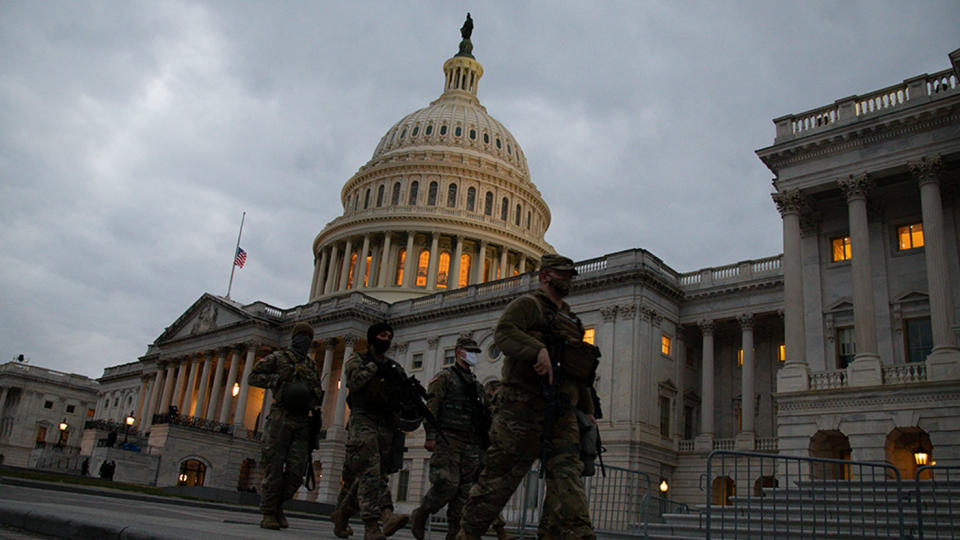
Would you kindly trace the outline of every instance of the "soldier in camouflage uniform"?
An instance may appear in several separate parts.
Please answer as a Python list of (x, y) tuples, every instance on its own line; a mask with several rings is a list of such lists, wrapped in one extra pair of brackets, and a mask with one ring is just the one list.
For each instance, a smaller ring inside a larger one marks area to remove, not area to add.
[(322, 400), (323, 394), (314, 362), (306, 356), (313, 339), (313, 330), (308, 324), (300, 322), (294, 326), (290, 348), (274, 352), (255, 365), (249, 373), (248, 384), (271, 390), (274, 399), (266, 424), (262, 453), (263, 477), (260, 495), (262, 519), (260, 526), (267, 529), (277, 529), (289, 527), (282, 509), (282, 503), (292, 498), (301, 484), (310, 460), (308, 438), (310, 418), (309, 414)]
[[(483, 390), (472, 371), (478, 360), (480, 349), (472, 338), (460, 337), (455, 346), (455, 364), (440, 371), (429, 383), (427, 407), (438, 420), (444, 436), (438, 437), (437, 429), (429, 424), (425, 424), (426, 438), (424, 448), (431, 452), (429, 479), (432, 485), (420, 505), (411, 515), (411, 530), (416, 539), (422, 540), (429, 515), (447, 506), (448, 540), (452, 540), (458, 531), (462, 510), (470, 488), (480, 472), (483, 454), (487, 442), (486, 435), (489, 425), (489, 406)], [(497, 535), (505, 538), (502, 522)]]
[[(582, 325), (562, 298), (569, 292), (570, 282), (576, 271), (570, 258), (549, 254), (542, 257), (539, 289), (516, 299), (507, 306), (495, 329), (495, 342), (505, 354), (502, 383), (498, 396), (499, 403), (491, 431), (491, 444), (484, 469), (471, 491), (464, 512), (458, 539), (478, 539), (497, 516), (521, 482), (535, 460), (541, 457), (541, 437), (547, 403), (541, 393), (541, 378), (552, 386), (554, 375), (545, 337), (548, 326), (561, 322), (566, 343), (576, 344), (582, 337)], [(596, 366), (585, 369), (569, 355), (564, 344), (564, 362), (559, 379), (559, 392), (565, 405), (555, 419), (548, 454), (544, 465), (546, 474), (546, 492), (539, 533), (541, 538), (594, 539), (584, 487), (580, 477), (583, 466), (578, 451), (579, 431), (574, 409), (579, 409), (592, 419), (593, 405), (590, 389)]]
[(391, 378), (405, 375), (404, 368), (384, 355), (390, 346), (393, 335), (392, 328), (384, 321), (370, 326), (367, 333), (368, 350), (363, 353), (356, 353), (347, 360), (343, 369), (343, 378), (349, 391), (350, 416), (347, 427), (346, 458), (342, 473), (342, 485), (336, 509), (332, 515), (335, 535), (344, 539), (352, 533), (348, 523), (349, 518), (359, 510), (365, 526), (364, 540), (381, 540), (405, 526), (410, 517), (404, 514), (394, 514), (387, 478), (389, 468), (391, 447), (395, 438), (404, 434), (396, 424), (394, 405), (391, 401)]

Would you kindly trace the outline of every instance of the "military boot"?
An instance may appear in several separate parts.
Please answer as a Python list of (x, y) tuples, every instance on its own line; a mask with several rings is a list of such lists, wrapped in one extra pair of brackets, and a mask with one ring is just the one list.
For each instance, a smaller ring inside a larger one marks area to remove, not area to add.
[(410, 516), (411, 522), (411, 530), (414, 537), (418, 540), (423, 540), (425, 532), (426, 523), (429, 517), (429, 515), (422, 506), (415, 509)]
[(364, 521), (365, 531), (364, 536), (364, 540), (385, 540), (385, 536), (380, 527), (378, 519), (369, 519)]
[(260, 523), (260, 527), (266, 529), (278, 530), (281, 528), (279, 522), (274, 514), (264, 514)]
[(282, 507), (278, 507), (276, 513), (276, 520), (280, 528), (288, 528), (289, 524), (282, 509)]
[(497, 536), (498, 540), (516, 540), (516, 537), (508, 534), (503, 526), (493, 528)]
[(334, 534), (339, 538), (347, 538), (354, 533), (349, 524), (349, 518), (343, 514), (339, 506), (331, 515), (331, 520), (334, 525)]
[(481, 540), (481, 536), (473, 534), (466, 532), (462, 527), (456, 536), (456, 540)]
[(391, 536), (398, 530), (404, 527), (409, 522), (409, 515), (405, 514), (394, 514), (392, 510), (388, 508), (383, 510), (382, 516), (383, 528), (383, 532), (384, 536)]

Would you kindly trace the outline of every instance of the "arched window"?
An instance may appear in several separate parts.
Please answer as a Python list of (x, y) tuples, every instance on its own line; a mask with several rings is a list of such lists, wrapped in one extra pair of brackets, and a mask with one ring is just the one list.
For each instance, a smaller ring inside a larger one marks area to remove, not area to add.
[(509, 203), (508, 198), (504, 197), (501, 202), (501, 215), (500, 219), (503, 221), (507, 221)]
[(515, 210), (515, 225), (519, 227), (521, 223), (521, 206), (517, 203)]
[(408, 204), (412, 206), (416, 205), (418, 196), (418, 190), (419, 184), (417, 181), (413, 181), (410, 187), (409, 200)]
[(365, 210), (369, 207), (369, 203), (371, 192), (372, 191), (368, 188), (365, 193), (364, 203), (363, 206)]
[(353, 208), (355, 212), (359, 207), (359, 193), (354, 194), (354, 201)]
[(398, 286), (403, 286), (404, 271), (406, 255), (406, 250), (402, 248), (399, 252), (396, 274), (395, 284)]
[(385, 187), (384, 185), (380, 185), (378, 189), (377, 201), (376, 205), (377, 207), (381, 207), (383, 203)]
[(428, 190), (428, 206), (435, 206), (437, 197), (438, 186), (437, 182), (430, 182)]
[(529, 230), (531, 226), (531, 212), (528, 211), (526, 221), (526, 228)]
[(430, 257), (430, 253), (428, 249), (423, 249), (420, 254), (418, 260), (418, 265), (416, 281), (416, 286), (421, 287), (426, 287)]
[(493, 196), (492, 192), (488, 191), (485, 196), (484, 210), (484, 214), (488, 216), (492, 216)]
[(449, 252), (443, 251), (440, 255), (438, 261), (438, 270), (436, 288), (448, 288), (450, 259), (451, 259)]
[(485, 257), (483, 265), (483, 282), (490, 281), (490, 260)]
[(400, 182), (396, 182), (393, 187), (392, 196), (391, 201), (392, 205), (396, 206), (399, 204), (400, 196), (401, 184)]
[(354, 277), (354, 273), (356, 265), (357, 259), (357, 254), (353, 253), (351, 256), (350, 261), (347, 284), (346, 289), (350, 289), (353, 287)]
[(471, 262), (471, 258), (470, 254), (465, 253), (460, 256), (460, 263), (458, 281), (458, 286), (462, 288), (468, 285)]
[(473, 187), (469, 187), (467, 194), (467, 210), (471, 212), (474, 211), (476, 194), (476, 189)]
[(179, 469), (178, 480), (177, 486), (202, 486), (204, 481), (206, 466), (200, 461), (193, 459), (183, 461)]
[(448, 193), (447, 206), (451, 208), (456, 207), (457, 187), (456, 183), (451, 183), (448, 189)]

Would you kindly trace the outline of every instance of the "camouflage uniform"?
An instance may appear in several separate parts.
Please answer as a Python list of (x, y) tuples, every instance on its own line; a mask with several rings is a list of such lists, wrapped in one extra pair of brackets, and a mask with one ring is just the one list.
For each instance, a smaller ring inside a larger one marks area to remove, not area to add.
[[(392, 441), (397, 432), (394, 426), (389, 396), (389, 384), (379, 370), (381, 362), (393, 362), (386, 358), (379, 362), (368, 352), (351, 355), (344, 368), (344, 379), (349, 390), (350, 416), (347, 427), (346, 458), (342, 473), (343, 486), (338, 496), (337, 512), (348, 517), (359, 511), (364, 521), (379, 519), (384, 510), (393, 510), (391, 495), (388, 488), (387, 473)], [(399, 364), (394, 363), (394, 368), (403, 371)]]
[[(261, 511), (264, 515), (280, 513), (283, 502), (292, 498), (301, 484), (310, 459), (308, 448), (309, 411), (318, 405), (322, 399), (320, 380), (313, 362), (305, 356), (300, 356), (289, 350), (281, 350), (271, 354), (253, 367), (248, 377), (248, 384), (272, 390), (274, 399), (266, 424), (262, 453), (263, 477), (261, 489)], [(285, 397), (289, 394), (288, 390), (298, 378), (311, 392), (306, 400), (292, 408), (286, 404)]]
[(445, 437), (438, 437), (437, 430), (429, 424), (425, 424), (426, 440), (436, 442), (437, 446), (431, 457), (429, 478), (431, 486), (421, 503), (421, 508), (429, 514), (437, 513), (444, 505), (448, 505), (447, 518), (452, 530), (458, 526), (470, 488), (480, 472), (483, 452), (479, 433), (473, 423), (473, 410), (479, 398), (481, 406), (486, 407), (483, 390), (473, 373), (457, 364), (438, 372), (429, 385), (428, 390), (430, 396), (427, 405), (439, 422)]
[[(545, 347), (542, 337), (547, 314), (558, 310), (548, 294), (541, 289), (515, 299), (509, 304), (502, 315), (495, 330), (495, 341), (505, 355), (502, 385), (497, 397), (499, 402), (491, 431), (491, 446), (488, 451), (486, 465), (478, 481), (471, 490), (461, 524), (463, 533), (471, 537), (479, 537), (497, 516), (528, 472), (533, 462), (540, 457), (540, 441), (546, 404), (540, 393), (540, 380), (533, 368), (538, 352)], [(561, 377), (559, 391), (565, 396), (567, 405), (555, 423), (552, 444), (554, 451), (546, 461), (546, 493), (539, 534), (562, 538), (594, 538), (584, 487), (580, 476), (583, 466), (578, 452), (579, 432), (574, 408), (593, 415), (593, 405), (589, 385), (570, 378)], [(559, 310), (575, 319), (568, 305), (564, 301)]]

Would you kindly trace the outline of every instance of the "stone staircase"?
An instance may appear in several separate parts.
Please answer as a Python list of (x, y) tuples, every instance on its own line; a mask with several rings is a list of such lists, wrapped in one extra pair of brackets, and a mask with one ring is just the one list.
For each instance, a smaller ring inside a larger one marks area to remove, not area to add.
[[(764, 488), (762, 496), (732, 496), (727, 506), (710, 506), (710, 530), (712, 538), (752, 539), (756, 538), (779, 539), (787, 538), (876, 539), (920, 538), (920, 522), (924, 539), (945, 538), (960, 539), (960, 481), (922, 480), (918, 484), (912, 480), (900, 483), (899, 497), (896, 481), (858, 481), (815, 480), (797, 482), (789, 488)], [(658, 539), (690, 539), (706, 537), (707, 509), (701, 505), (684, 514), (664, 514), (662, 523), (649, 523), (646, 530), (647, 537)], [(918, 515), (917, 497), (919, 492), (923, 511)]]

